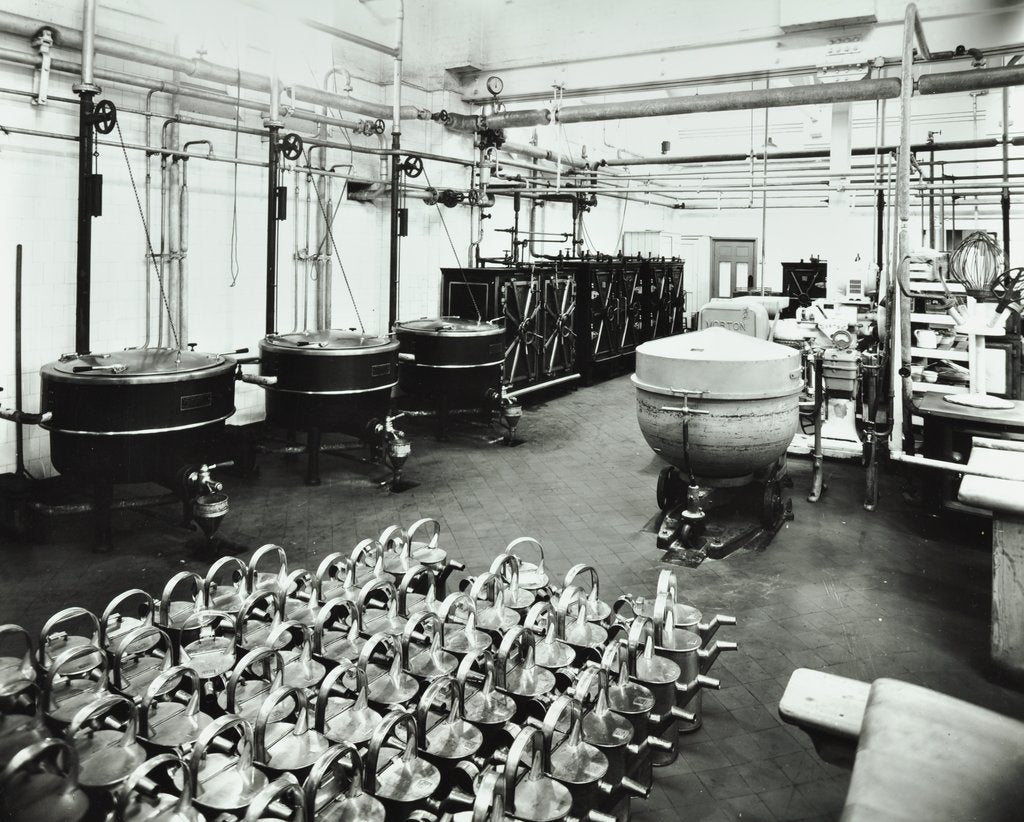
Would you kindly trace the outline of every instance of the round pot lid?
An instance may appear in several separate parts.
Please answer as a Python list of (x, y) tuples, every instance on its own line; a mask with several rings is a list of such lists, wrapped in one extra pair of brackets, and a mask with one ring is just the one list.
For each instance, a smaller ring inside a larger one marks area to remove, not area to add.
[(66, 356), (44, 368), (52, 367), (52, 371), (76, 377), (103, 378), (162, 377), (194, 374), (226, 364), (227, 360), (220, 355), (163, 348), (148, 348), (115, 352)]
[(695, 399), (738, 400), (782, 397), (798, 394), (803, 387), (800, 351), (792, 347), (770, 342), (718, 327), (659, 339), (643, 343), (636, 349), (636, 372), (632, 378), (635, 385), (642, 390), (678, 398), (688, 395)]
[(286, 350), (290, 353), (304, 353), (312, 355), (328, 353), (338, 355), (367, 353), (371, 351), (378, 352), (399, 347), (397, 341), (386, 337), (367, 334), (352, 330), (326, 329), (328, 330), (308, 331), (279, 335), (269, 335), (263, 339), (262, 347), (276, 350)]
[(456, 317), (442, 317), (440, 318), (422, 319), (398, 323), (397, 328), (404, 331), (420, 334), (427, 334), (437, 336), (483, 336), (504, 334), (504, 326), (483, 321)]

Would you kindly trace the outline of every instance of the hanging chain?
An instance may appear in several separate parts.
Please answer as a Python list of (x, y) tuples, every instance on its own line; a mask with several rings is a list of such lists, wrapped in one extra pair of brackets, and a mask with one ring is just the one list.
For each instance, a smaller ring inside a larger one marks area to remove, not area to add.
[(153, 261), (158, 283), (160, 298), (166, 312), (169, 327), (177, 349), (181, 350), (181, 342), (174, 321), (165, 289), (159, 261), (153, 249), (149, 228), (146, 222), (138, 190), (123, 138), (119, 122), (115, 121), (118, 138), (128, 172), (137, 208), (144, 231), (148, 252)]

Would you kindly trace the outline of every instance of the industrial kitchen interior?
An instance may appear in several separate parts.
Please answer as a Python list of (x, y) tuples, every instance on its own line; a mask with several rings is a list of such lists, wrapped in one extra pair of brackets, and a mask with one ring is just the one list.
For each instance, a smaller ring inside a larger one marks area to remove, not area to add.
[(561, 0), (5, 0), (0, 16), (0, 819), (15, 822), (497, 822), (1019, 820), (1024, 790), (1024, 3), (1008, 0)]

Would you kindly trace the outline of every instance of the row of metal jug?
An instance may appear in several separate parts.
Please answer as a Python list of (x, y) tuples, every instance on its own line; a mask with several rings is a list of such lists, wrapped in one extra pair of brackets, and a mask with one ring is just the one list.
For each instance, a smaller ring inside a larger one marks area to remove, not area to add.
[[(27, 654), (0, 660), (0, 685), (6, 700), (36, 701), (37, 715), (20, 720), (21, 736), (73, 728), (72, 737), (118, 734), (120, 750), (139, 743), (149, 754), (198, 749), (201, 732), (217, 723), (250, 728), (258, 760), (267, 755), (267, 728), (294, 720), (270, 746), (299, 737), (366, 747), (391, 711), (412, 711), (428, 740), (440, 733), (465, 741), (467, 727), (483, 728), (487, 739), (464, 756), (460, 745), (451, 760), (484, 764), (516, 742), (513, 732), (540, 721), (562, 699), (557, 749), (565, 754), (603, 739), (613, 717), (629, 717), (630, 729), (606, 735), (616, 753), (595, 783), (619, 797), (618, 819), (628, 815), (628, 798), (650, 791), (650, 764), (665, 764), (676, 758), (677, 732), (699, 727), (699, 688), (716, 684), (703, 673), (726, 643), (701, 647), (725, 617), (703, 624), (697, 611), (675, 601), (675, 578), (662, 574), (654, 601), (623, 597), (610, 606), (599, 598), (597, 574), (588, 565), (571, 568), (562, 590), (551, 585), (544, 568), (543, 547), (529, 537), (514, 541), (483, 576), (462, 581), (465, 591), (446, 595), (434, 570), (455, 567), (438, 547), (439, 527), (423, 519), (407, 532), (389, 528), (380, 540), (360, 543), (349, 557), (328, 556), (315, 573), (289, 571), (283, 550), (266, 545), (246, 564), (232, 558), (222, 560), (202, 579), (184, 572), (170, 581), (158, 604), (138, 590), (116, 597), (99, 620), (82, 609), (67, 609), (46, 623), (36, 652), (25, 635)], [(82, 783), (113, 796), (112, 787), (145, 785), (149, 779), (131, 780), (132, 757), (115, 764), (103, 747), (59, 745), (43, 737), (52, 758), (103, 761), (103, 785), (88, 776)], [(10, 751), (18, 715), (4, 718), (2, 751)], [(79, 618), (92, 626), (91, 634), (60, 630)], [(4, 772), (25, 772), (25, 756), (8, 761)], [(523, 546), (537, 549), (536, 563), (519, 558)], [(184, 579), (191, 579), (189, 599), (175, 599)], [(125, 614), (132, 598), (143, 604), (134, 617)], [(434, 567), (409, 561), (415, 550)], [(193, 773), (194, 794), (205, 783)], [(430, 526), (427, 540), (414, 540)]]

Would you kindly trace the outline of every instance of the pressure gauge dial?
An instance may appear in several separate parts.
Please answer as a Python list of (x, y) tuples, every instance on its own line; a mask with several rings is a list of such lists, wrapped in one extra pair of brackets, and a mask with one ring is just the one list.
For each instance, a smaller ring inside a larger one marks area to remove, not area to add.
[(499, 76), (490, 76), (486, 82), (486, 87), (489, 93), (495, 96), (501, 94), (503, 87), (503, 82)]

